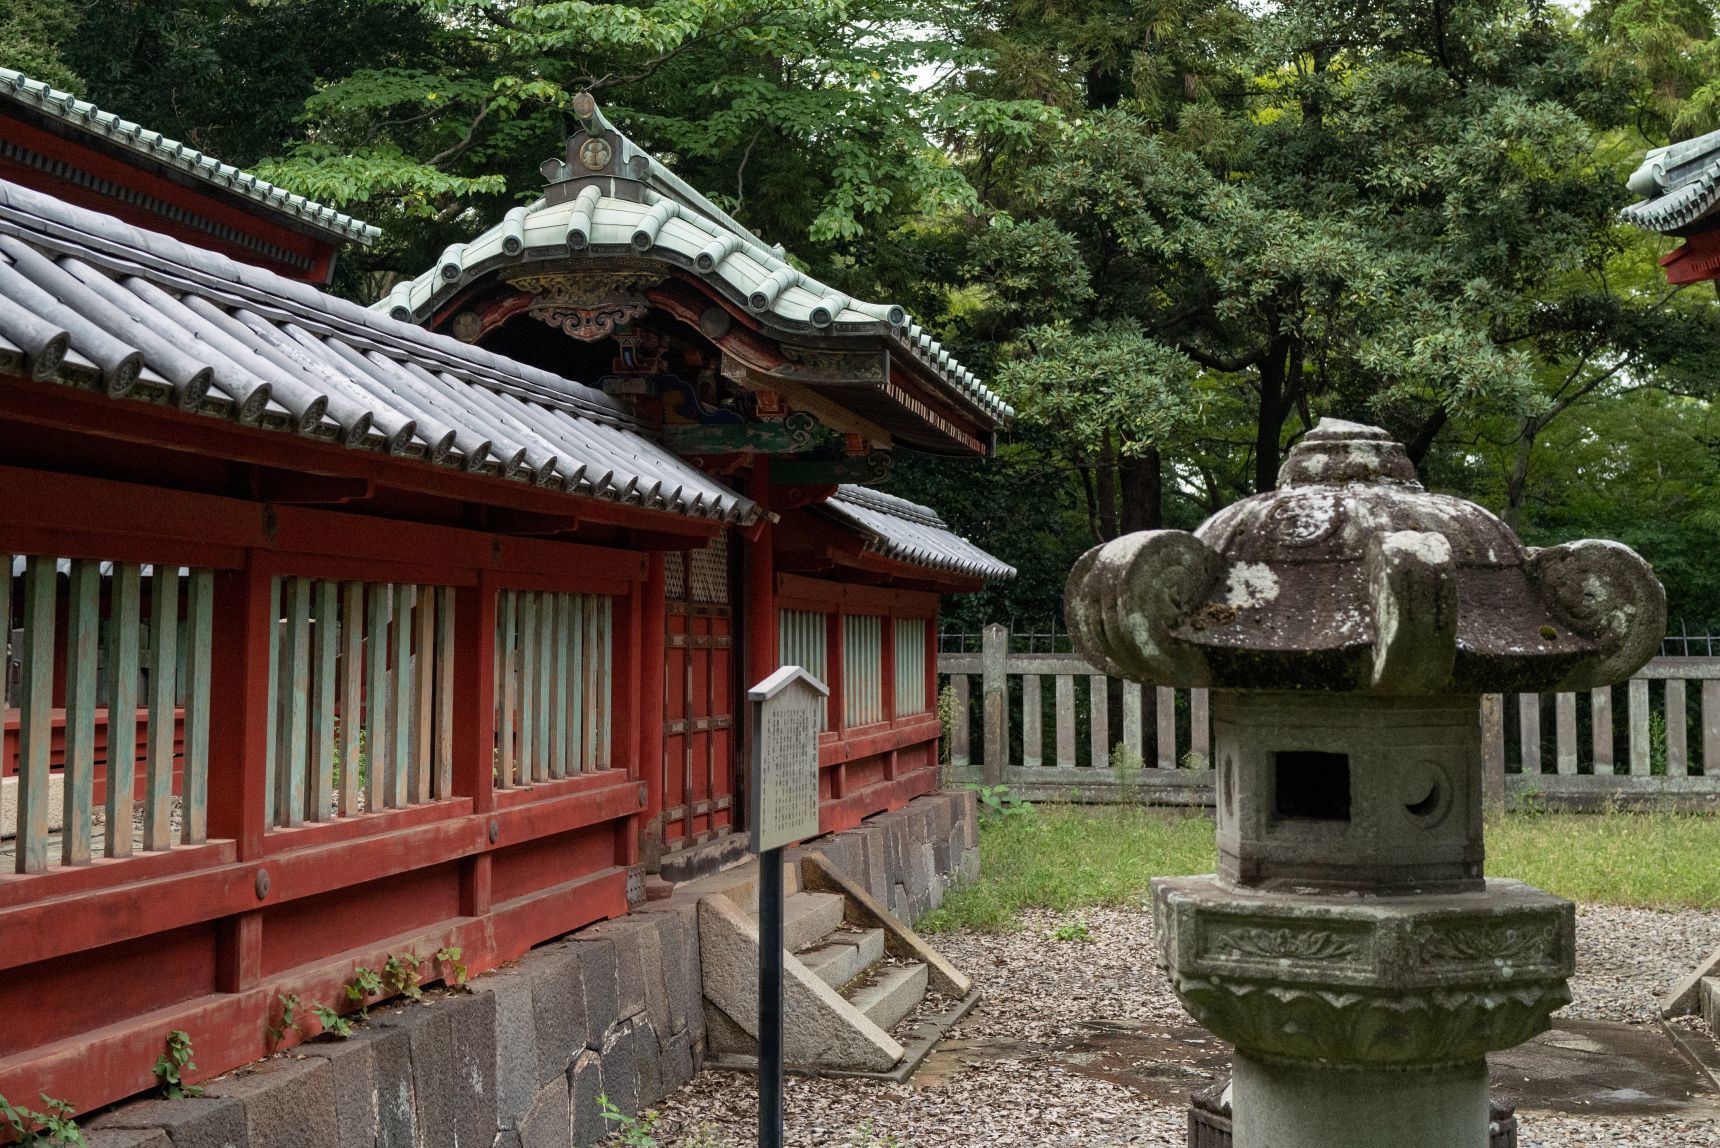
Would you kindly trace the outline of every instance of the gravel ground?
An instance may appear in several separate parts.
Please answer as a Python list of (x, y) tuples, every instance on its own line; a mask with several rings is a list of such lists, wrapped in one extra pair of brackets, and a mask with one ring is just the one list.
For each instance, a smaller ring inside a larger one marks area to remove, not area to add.
[[(787, 1143), (799, 1147), (898, 1145), (902, 1148), (980, 1148), (984, 1146), (1062, 1146), (1182, 1148), (1186, 1141), (1185, 1094), (1210, 1079), (1219, 1049), (1205, 1048), (1156, 968), (1149, 913), (1095, 909), (1077, 916), (1089, 926), (1090, 943), (1053, 942), (1049, 932), (1075, 918), (1038, 912), (1023, 914), (1019, 933), (942, 935), (936, 941), (953, 962), (981, 981), (986, 996), (909, 1085), (790, 1077), (787, 1088)], [(1569, 1015), (1581, 1019), (1649, 1022), (1657, 996), (1720, 942), (1720, 913), (1677, 913), (1586, 907), (1579, 914), (1579, 966)], [(755, 1135), (756, 1093), (750, 1076), (708, 1070), (662, 1105), (655, 1135), (661, 1145), (747, 1144)], [(1524, 1121), (1520, 1148), (1720, 1148), (1720, 1125), (1677, 1117), (1533, 1116)], [(1156, 1047), (1162, 1055), (1132, 1063), (1104, 1050), (1106, 1031), (1127, 1032), (1133, 1048)]]

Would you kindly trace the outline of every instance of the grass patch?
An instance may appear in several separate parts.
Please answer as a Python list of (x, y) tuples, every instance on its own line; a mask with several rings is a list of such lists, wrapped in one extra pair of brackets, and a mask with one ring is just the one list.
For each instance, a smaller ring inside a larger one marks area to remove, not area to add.
[(1019, 911), (1033, 907), (1064, 911), (1094, 906), (1139, 907), (1148, 897), (1150, 880), (1157, 876), (1211, 872), (1217, 863), (1214, 827), (1209, 817), (1131, 806), (1038, 805), (1029, 814), (983, 818), (980, 826), (981, 880), (948, 893), (941, 908), (916, 922), (916, 931), (932, 933), (963, 928), (991, 932), (1010, 928)]
[[(947, 894), (942, 908), (924, 917), (915, 927), (926, 934), (959, 929), (998, 931), (1012, 928), (1018, 912), (1033, 907), (1065, 912), (1091, 907), (1140, 907), (1147, 900), (1152, 877), (1212, 872), (1216, 865), (1214, 827), (1210, 817), (1131, 806), (1039, 805), (1027, 814), (981, 819), (981, 880)], [(1698, 815), (1613, 812), (1598, 814), (1512, 814), (1490, 818), (1487, 830), (1488, 875), (1510, 876), (1575, 901), (1668, 909), (1720, 907), (1720, 818)]]
[(1513, 814), (1489, 818), (1486, 840), (1488, 876), (1511, 876), (1573, 901), (1663, 909), (1720, 908), (1720, 819), (1709, 815), (1610, 811), (1598, 814)]

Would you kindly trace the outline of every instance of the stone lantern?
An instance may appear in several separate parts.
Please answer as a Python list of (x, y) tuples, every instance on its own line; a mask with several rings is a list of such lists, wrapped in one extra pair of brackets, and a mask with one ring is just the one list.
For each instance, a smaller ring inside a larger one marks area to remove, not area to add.
[(1664, 631), (1665, 597), (1649, 566), (1628, 547), (1599, 540), (1530, 550), (1492, 513), (1462, 499), (1425, 492), (1402, 446), (1376, 428), (1325, 419), (1289, 452), (1276, 489), (1229, 506), (1192, 533), (1165, 530), (1130, 534), (1086, 553), (1067, 583), (1066, 613), (1079, 650), (1112, 674), (1155, 685), (1212, 688), (1220, 872), (1153, 882), (1157, 936), (1175, 993), (1196, 1021), (1236, 1046), (1231, 1093), (1234, 1148), (1487, 1148), (1489, 1111), (1485, 1054), (1529, 1040), (1565, 1002), (1575, 962), (1572, 904), (1512, 880), (1484, 880), (1479, 694), (1586, 689), (1625, 678), (1655, 653)]

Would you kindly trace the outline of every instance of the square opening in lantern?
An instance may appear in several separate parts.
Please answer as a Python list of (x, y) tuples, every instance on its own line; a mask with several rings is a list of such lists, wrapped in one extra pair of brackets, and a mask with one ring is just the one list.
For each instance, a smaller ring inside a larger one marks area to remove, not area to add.
[(1347, 754), (1312, 751), (1281, 751), (1274, 754), (1274, 804), (1276, 817), (1280, 819), (1348, 822), (1351, 817), (1350, 763)]

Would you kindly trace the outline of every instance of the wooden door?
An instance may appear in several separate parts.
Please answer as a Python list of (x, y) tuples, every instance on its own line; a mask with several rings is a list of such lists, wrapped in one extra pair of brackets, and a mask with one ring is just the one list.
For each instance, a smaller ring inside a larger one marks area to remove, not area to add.
[(734, 613), (735, 581), (726, 536), (719, 536), (703, 549), (666, 555), (666, 651), (662, 846), (665, 853), (700, 844), (739, 828), (736, 753), (737, 668), (734, 655)]

